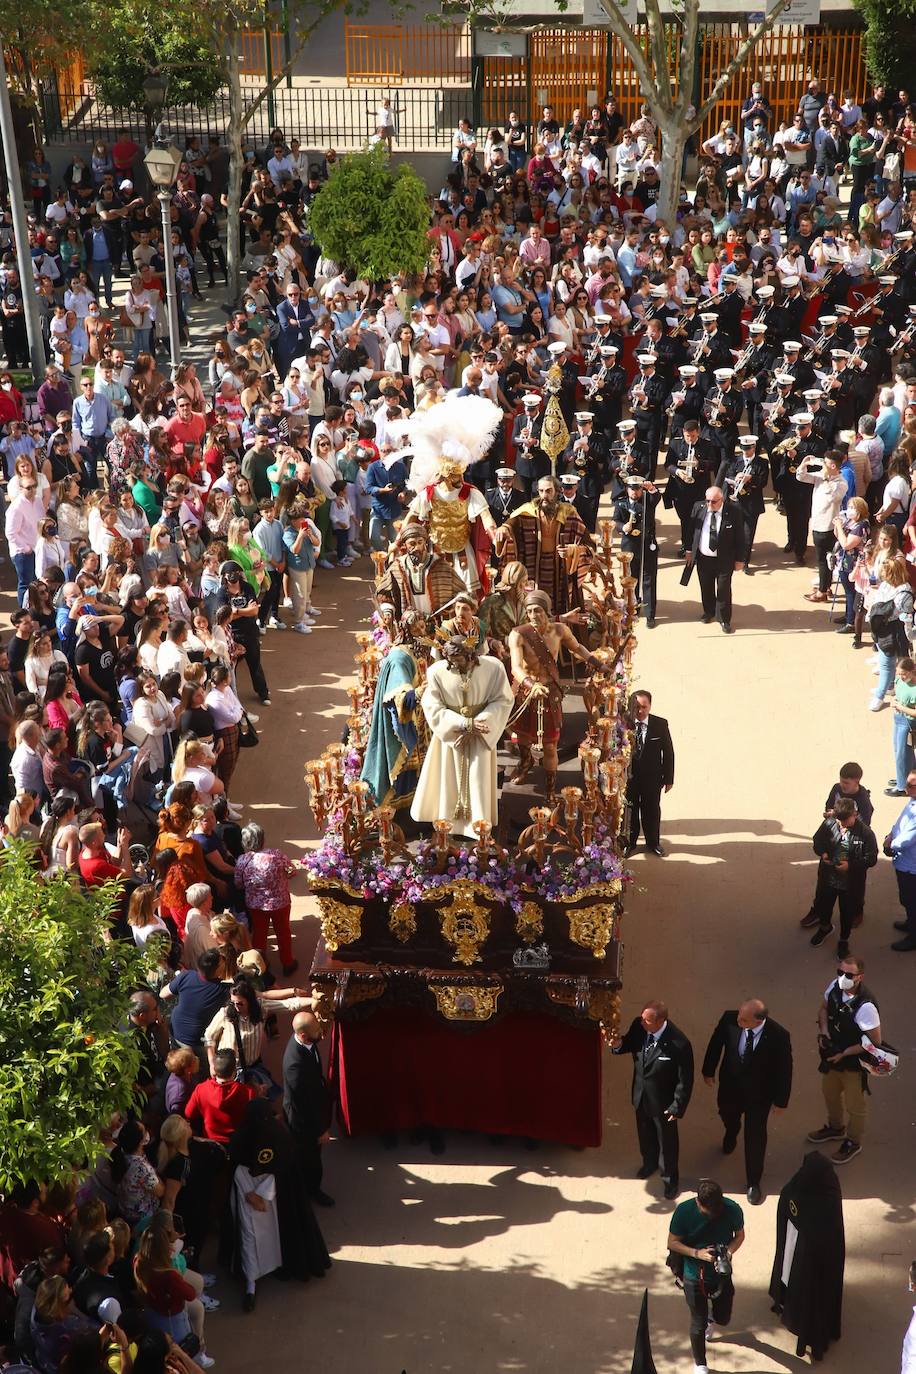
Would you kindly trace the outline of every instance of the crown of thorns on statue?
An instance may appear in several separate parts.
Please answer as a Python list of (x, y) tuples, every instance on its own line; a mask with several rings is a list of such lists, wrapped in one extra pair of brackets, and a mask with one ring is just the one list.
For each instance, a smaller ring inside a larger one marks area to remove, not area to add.
[(479, 657), (477, 647), (475, 642), (463, 636), (453, 636), (442, 646), (442, 652), (445, 660), (449, 662), (458, 657), (471, 658), (476, 663)]

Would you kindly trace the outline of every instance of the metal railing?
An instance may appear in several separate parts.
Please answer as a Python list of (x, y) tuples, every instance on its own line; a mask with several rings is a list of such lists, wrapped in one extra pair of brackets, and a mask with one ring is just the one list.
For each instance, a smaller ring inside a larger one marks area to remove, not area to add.
[[(471, 88), (391, 87), (288, 87), (283, 83), (273, 93), (274, 118), (265, 99), (257, 109), (246, 129), (248, 145), (262, 148), (275, 124), (289, 137), (297, 137), (306, 148), (336, 147), (343, 150), (362, 147), (376, 132), (376, 113), (384, 96), (390, 99), (396, 130), (395, 152), (448, 151), (459, 117), (470, 116), (472, 107)], [(47, 142), (112, 142), (125, 130), (142, 143), (146, 125), (143, 110), (107, 106), (97, 98), (92, 82), (85, 81), (74, 87), (58, 79), (45, 82), (42, 88), (42, 110)], [(229, 123), (228, 94), (224, 89), (207, 106), (166, 106), (160, 116), (174, 139), (195, 135), (223, 140)]]

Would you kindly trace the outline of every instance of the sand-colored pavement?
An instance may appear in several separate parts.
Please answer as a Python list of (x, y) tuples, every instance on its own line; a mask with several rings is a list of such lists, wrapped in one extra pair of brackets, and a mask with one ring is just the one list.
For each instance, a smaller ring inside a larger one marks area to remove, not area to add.
[[(890, 713), (869, 714), (866, 656), (832, 633), (825, 610), (802, 600), (812, 578), (782, 555), (783, 524), (770, 507), (761, 525), (757, 576), (735, 576), (734, 637), (699, 623), (694, 588), (680, 589), (674, 558), (662, 557), (658, 629), (640, 632), (636, 674), (670, 722), (677, 752), (677, 781), (662, 810), (666, 860), (638, 854), (625, 922), (624, 1013), (632, 1016), (648, 996), (663, 996), (700, 1057), (720, 1011), (759, 994), (793, 1035), (797, 1078), (789, 1110), (772, 1121), (763, 1206), (746, 1208), (747, 1242), (736, 1262), (737, 1297), (732, 1334), (709, 1351), (712, 1371), (799, 1370), (793, 1339), (772, 1317), (766, 1292), (773, 1255), (776, 1192), (801, 1162), (805, 1132), (824, 1121), (815, 1053), (815, 1013), (835, 966), (834, 942), (814, 951), (796, 925), (810, 898), (816, 869), (810, 841), (840, 763), (858, 757), (875, 796), (879, 840), (900, 806), (881, 794), (891, 771)], [(664, 1242), (672, 1205), (661, 1200), (658, 1178), (646, 1184), (632, 1177), (639, 1162), (628, 1096), (629, 1062), (605, 1059), (605, 1139), (601, 1149), (578, 1153), (547, 1145), (531, 1153), (521, 1143), (451, 1138), (442, 1158), (406, 1141), (390, 1152), (375, 1140), (334, 1140), (326, 1151), (326, 1184), (338, 1206), (319, 1215), (336, 1263), (326, 1280), (303, 1287), (264, 1281), (255, 1314), (243, 1317), (230, 1286), (221, 1282), (224, 1310), (208, 1320), (208, 1344), (225, 1371), (270, 1366), (278, 1374), (309, 1366), (341, 1374), (449, 1374), (453, 1371), (600, 1374), (629, 1370), (636, 1314), (644, 1286), (650, 1288), (653, 1343), (659, 1372), (691, 1368), (684, 1301), (667, 1279)], [(827, 1357), (835, 1369), (893, 1371), (910, 1313), (904, 1267), (916, 1252), (911, 997), (916, 957), (890, 953), (891, 921), (899, 915), (890, 865), (883, 859), (869, 880), (866, 920), (852, 947), (869, 960), (867, 979), (880, 1001), (885, 1034), (905, 1055), (896, 1078), (875, 1087), (864, 1154), (841, 1170), (847, 1237), (844, 1340)], [(368, 609), (365, 559), (347, 572), (322, 575), (314, 593), (326, 612), (308, 639), (273, 632), (263, 643), (274, 705), (262, 713), (262, 746), (243, 757), (234, 794), (268, 829), (269, 840), (300, 850), (314, 838), (302, 781), (302, 764), (341, 731), (355, 630)], [(713, 1092), (699, 1080), (682, 1133), (682, 1183), (713, 1175), (743, 1203), (741, 1151), (724, 1160)], [(306, 898), (297, 899), (296, 950), (304, 963), (313, 947), (316, 923)], [(674, 550), (674, 526), (665, 519), (663, 551)]]

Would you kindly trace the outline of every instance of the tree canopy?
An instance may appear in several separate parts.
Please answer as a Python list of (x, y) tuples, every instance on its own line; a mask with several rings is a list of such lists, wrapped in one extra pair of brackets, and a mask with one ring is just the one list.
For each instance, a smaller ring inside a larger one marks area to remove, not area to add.
[(402, 271), (411, 273), (423, 270), (429, 251), (428, 238), (429, 214), (425, 184), (407, 164), (391, 167), (383, 144), (364, 151), (347, 155), (332, 172), (310, 207), (309, 228), (325, 255), (372, 280), (383, 279)]
[(872, 80), (886, 85), (887, 89), (895, 95), (899, 89), (911, 90), (912, 76), (916, 55), (916, 0), (853, 0), (866, 25), (865, 41), (867, 66)]
[(56, 1181), (87, 1165), (97, 1153), (100, 1127), (129, 1106), (140, 1059), (136, 1041), (121, 1028), (130, 991), (144, 984), (145, 955), (120, 941), (103, 942), (116, 893), (110, 885), (84, 893), (65, 873), (43, 880), (34, 868), (32, 846), (22, 841), (0, 852), (0, 1190), (7, 1191), (18, 1182)]
[(207, 105), (223, 83), (223, 71), (208, 34), (188, 23), (185, 14), (163, 4), (138, 3), (134, 0), (112, 0), (106, 7), (106, 30), (87, 50), (89, 72), (103, 101), (114, 106), (138, 108), (144, 104), (143, 83), (152, 71), (160, 71), (168, 77), (168, 103)]

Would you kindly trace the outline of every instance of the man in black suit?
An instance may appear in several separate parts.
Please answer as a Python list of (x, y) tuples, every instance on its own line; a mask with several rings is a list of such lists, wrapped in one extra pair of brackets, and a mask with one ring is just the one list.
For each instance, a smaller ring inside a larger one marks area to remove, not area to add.
[(789, 1032), (769, 1017), (767, 1007), (758, 999), (748, 999), (735, 1011), (725, 1011), (713, 1032), (704, 1057), (702, 1075), (707, 1086), (713, 1086), (717, 1067), (719, 1071), (717, 1106), (725, 1129), (722, 1147), (724, 1154), (731, 1154), (735, 1148), (743, 1117), (747, 1199), (753, 1206), (761, 1202), (760, 1184), (766, 1154), (768, 1117), (771, 1109), (783, 1111), (788, 1104), (792, 1083), (792, 1050)]
[(302, 1011), (293, 1017), (292, 1034), (284, 1052), (282, 1068), (284, 1118), (299, 1151), (306, 1182), (312, 1201), (325, 1206), (332, 1206), (334, 1200), (321, 1189), (323, 1172), (321, 1146), (328, 1141), (331, 1121), (332, 1101), (318, 1049), (322, 1028), (312, 1012)]
[(656, 628), (658, 550), (655, 514), (661, 495), (653, 483), (639, 476), (626, 479), (624, 491), (614, 502), (613, 517), (620, 530), (621, 551), (632, 554), (631, 575), (636, 581), (637, 609), (645, 615), (647, 628)]
[(487, 488), (484, 494), (493, 519), (498, 528), (525, 502), (524, 494), (515, 486), (515, 474), (512, 468), (505, 467), (496, 468), (496, 486)]
[(674, 782), (675, 755), (667, 720), (651, 713), (652, 695), (642, 688), (631, 695), (628, 708), (634, 724), (634, 740), (627, 790), (627, 800), (629, 808), (629, 834), (627, 856), (635, 850), (641, 826), (647, 848), (660, 857), (666, 855), (660, 841), (660, 798), (662, 790), (669, 792)]
[(691, 514), (692, 528), (691, 544), (685, 556), (686, 565), (681, 577), (681, 584), (686, 586), (695, 565), (699, 579), (703, 611), (701, 618), (705, 624), (717, 619), (725, 633), (732, 634), (732, 575), (744, 566), (745, 546), (745, 525), (742, 515), (731, 502), (726, 502), (721, 487), (713, 486), (707, 489), (704, 500), (695, 505)]
[(691, 1097), (694, 1074), (693, 1049), (687, 1037), (669, 1020), (666, 1003), (652, 1000), (633, 1021), (624, 1037), (615, 1037), (610, 1047), (613, 1054), (631, 1053), (634, 1064), (631, 1098), (635, 1113), (642, 1164), (636, 1176), (642, 1179), (650, 1178), (661, 1165), (665, 1199), (673, 1199), (679, 1192), (679, 1150), (678, 1121), (685, 1113)]

